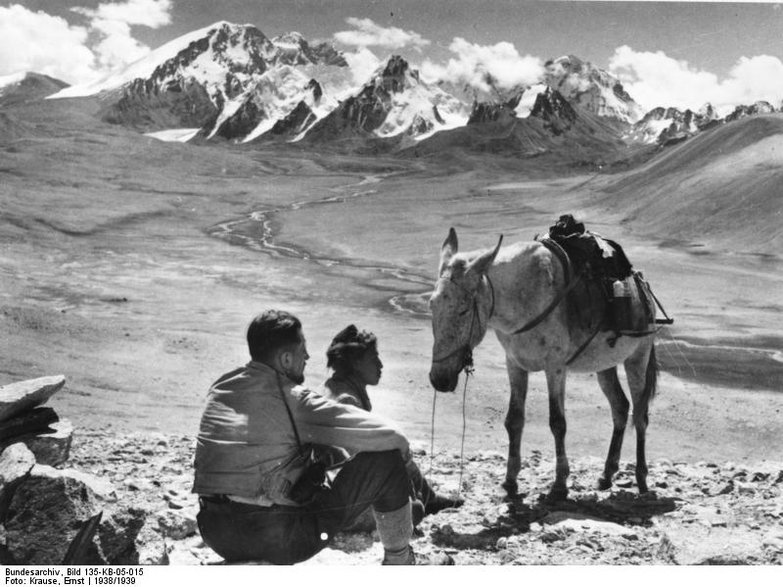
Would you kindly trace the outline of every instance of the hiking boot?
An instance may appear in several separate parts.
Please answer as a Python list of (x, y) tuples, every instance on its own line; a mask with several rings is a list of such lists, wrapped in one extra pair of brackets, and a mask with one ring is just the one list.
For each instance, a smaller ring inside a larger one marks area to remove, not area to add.
[(425, 515), (430, 515), (435, 514), (445, 509), (452, 508), (458, 508), (464, 505), (464, 499), (459, 497), (452, 498), (436, 494), (434, 494), (424, 503), (424, 509)]

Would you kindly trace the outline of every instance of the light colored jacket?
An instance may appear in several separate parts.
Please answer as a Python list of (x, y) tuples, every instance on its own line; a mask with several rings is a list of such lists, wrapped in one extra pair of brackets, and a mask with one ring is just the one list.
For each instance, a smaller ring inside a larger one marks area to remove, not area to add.
[(288, 498), (288, 493), (305, 468), (284, 400), (289, 407), (302, 443), (339, 446), (352, 455), (362, 452), (375, 452), (398, 449), (404, 454), (408, 452), (408, 442), (404, 435), (389, 421), (356, 407), (336, 403), (299, 386), (264, 363), (252, 361), (246, 365), (222, 376), (211, 387), (201, 422), (196, 447), (194, 492), (200, 494), (224, 494), (253, 499), (264, 497), (274, 503), (297, 505)]

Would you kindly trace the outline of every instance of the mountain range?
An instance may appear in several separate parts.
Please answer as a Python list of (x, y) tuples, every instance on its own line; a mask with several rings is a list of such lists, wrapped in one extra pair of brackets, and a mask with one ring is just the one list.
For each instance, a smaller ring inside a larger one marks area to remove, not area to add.
[(91, 85), (65, 87), (60, 81), (33, 73), (0, 87), (0, 105), (46, 96), (53, 99), (95, 97), (101, 104), (99, 115), (106, 122), (126, 126), (165, 140), (227, 141), (245, 143), (278, 141), (342, 145), (349, 149), (376, 148), (413, 151), (419, 156), (452, 147), (533, 157), (556, 151), (573, 163), (612, 160), (612, 153), (626, 146), (671, 145), (718, 125), (751, 115), (779, 111), (766, 101), (742, 106), (722, 119), (709, 103), (697, 112), (663, 106), (647, 112), (626, 92), (618, 78), (571, 54), (546, 62), (544, 76), (535, 84), (503, 89), (487, 75), (490, 92), (481, 93), (448, 80), (426, 81), (404, 58), (392, 54), (367, 80), (357, 84), (344, 56), (328, 43), (311, 43), (295, 32), (268, 39), (256, 26), (219, 22), (169, 42), (117, 74)]

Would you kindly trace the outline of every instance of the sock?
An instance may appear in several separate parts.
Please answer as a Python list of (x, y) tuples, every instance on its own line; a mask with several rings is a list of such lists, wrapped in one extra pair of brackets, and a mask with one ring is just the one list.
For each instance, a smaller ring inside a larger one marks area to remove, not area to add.
[(410, 564), (411, 558), (411, 551), (409, 545), (412, 536), (413, 528), (411, 514), (411, 506), (409, 502), (401, 508), (390, 512), (379, 512), (373, 509), (376, 524), (384, 550), (384, 564), (395, 565)]

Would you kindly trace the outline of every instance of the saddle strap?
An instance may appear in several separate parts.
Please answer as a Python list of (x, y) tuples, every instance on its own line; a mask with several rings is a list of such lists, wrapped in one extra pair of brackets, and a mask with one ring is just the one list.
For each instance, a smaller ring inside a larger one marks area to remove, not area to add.
[(566, 365), (570, 365), (576, 358), (580, 356), (583, 352), (593, 340), (600, 330), (601, 325), (601, 321), (599, 321), (599, 325), (586, 340), (574, 353), (566, 362)]
[(560, 303), (565, 297), (579, 283), (584, 273), (583, 269), (574, 279), (572, 276), (572, 268), (570, 260), (567, 254), (561, 246), (555, 241), (545, 236), (537, 240), (556, 255), (563, 265), (566, 281), (566, 286), (559, 292), (548, 306), (535, 318), (511, 333), (513, 335), (525, 332), (535, 327), (543, 321)]
[(662, 305), (650, 287), (649, 291), (658, 307), (663, 313), (666, 318), (664, 319), (660, 319), (656, 318), (655, 323), (665, 325), (670, 325), (674, 323), (674, 319), (669, 317)]

